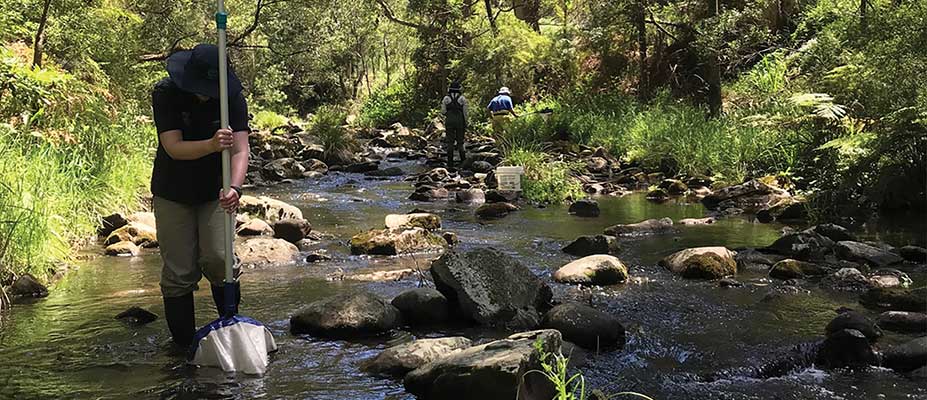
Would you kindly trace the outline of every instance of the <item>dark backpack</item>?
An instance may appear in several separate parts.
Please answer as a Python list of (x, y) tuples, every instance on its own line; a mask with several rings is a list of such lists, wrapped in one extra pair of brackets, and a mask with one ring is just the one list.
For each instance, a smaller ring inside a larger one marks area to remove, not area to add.
[(466, 123), (463, 112), (463, 105), (459, 101), (461, 95), (458, 93), (451, 93), (447, 95), (450, 97), (451, 101), (450, 103), (446, 105), (446, 123), (451, 124), (458, 124), (462, 126)]

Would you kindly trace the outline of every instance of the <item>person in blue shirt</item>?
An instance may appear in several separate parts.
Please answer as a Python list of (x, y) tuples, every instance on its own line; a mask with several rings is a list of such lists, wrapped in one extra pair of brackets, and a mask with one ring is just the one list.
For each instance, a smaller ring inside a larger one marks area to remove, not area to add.
[(491, 120), (494, 133), (501, 133), (508, 121), (512, 118), (516, 118), (518, 117), (514, 110), (514, 109), (510, 91), (506, 86), (499, 89), (497, 96), (492, 99), (487, 107), (491, 114)]

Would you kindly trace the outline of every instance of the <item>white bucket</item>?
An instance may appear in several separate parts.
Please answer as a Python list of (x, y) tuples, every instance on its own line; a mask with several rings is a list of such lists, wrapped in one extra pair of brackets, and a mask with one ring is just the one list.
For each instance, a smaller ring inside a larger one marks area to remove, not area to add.
[(524, 173), (524, 168), (521, 166), (501, 166), (496, 168), (495, 174), (498, 184), (498, 189), (504, 191), (521, 191), (521, 177)]

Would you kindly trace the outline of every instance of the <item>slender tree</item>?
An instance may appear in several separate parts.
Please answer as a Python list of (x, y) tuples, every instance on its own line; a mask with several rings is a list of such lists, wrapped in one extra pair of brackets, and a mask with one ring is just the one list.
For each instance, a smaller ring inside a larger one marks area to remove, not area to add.
[[(718, 49), (714, 48), (709, 48), (706, 72), (706, 79), (708, 86), (708, 99), (710, 116), (715, 117), (720, 115), (722, 105), (721, 88), (720, 65), (718, 54)], [(709, 13), (710, 17), (715, 18), (719, 15), (719, 0), (709, 0)]]
[(639, 56), (639, 76), (638, 97), (641, 102), (645, 102), (649, 97), (649, 89), (647, 63), (647, 44), (645, 16), (646, 12), (646, 0), (638, 0), (636, 5), (635, 24), (637, 32), (637, 40)]
[(42, 63), (44, 43), (45, 39), (45, 32), (51, 0), (45, 0), (42, 12), (34, 41), (33, 67), (41, 67)]

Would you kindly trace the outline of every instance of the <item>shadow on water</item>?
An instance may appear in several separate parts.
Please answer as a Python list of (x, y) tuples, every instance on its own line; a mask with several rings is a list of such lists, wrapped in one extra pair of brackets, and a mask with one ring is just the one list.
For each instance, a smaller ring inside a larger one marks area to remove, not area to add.
[[(555, 269), (572, 259), (559, 249), (578, 235), (601, 233), (606, 226), (664, 217), (676, 219), (702, 217), (705, 210), (698, 204), (646, 202), (641, 195), (600, 199), (602, 217), (589, 219), (570, 216), (563, 206), (524, 209), (496, 222), (477, 222), (469, 206), (450, 203), (416, 203), (405, 200), (411, 185), (400, 180), (369, 181), (357, 174), (333, 174), (318, 182), (302, 181), (267, 189), (263, 193), (299, 206), (316, 229), (336, 238), (314, 246), (328, 250), (335, 259), (329, 262), (247, 270), (244, 275), (242, 312), (264, 322), (273, 332), (280, 347), (264, 377), (249, 377), (190, 367), (167, 350), (168, 331), (162, 321), (135, 328), (112, 318), (134, 304), (163, 315), (158, 283), (160, 260), (155, 252), (134, 258), (95, 258), (57, 284), (49, 297), (9, 313), (0, 332), (0, 398), (207, 398), (410, 399), (399, 381), (360, 373), (358, 364), (391, 344), (421, 337), (461, 334), (484, 341), (503, 333), (469, 329), (403, 332), (366, 341), (326, 341), (288, 333), (288, 317), (305, 304), (337, 292), (364, 289), (388, 298), (416, 285), (417, 279), (371, 283), (325, 280), (333, 271), (378, 270), (426, 266), (429, 256), (389, 258), (351, 257), (345, 242), (356, 232), (382, 226), (384, 215), (420, 208), (441, 214), (446, 229), (459, 233), (463, 248), (492, 245), (516, 256), (547, 280)], [(767, 245), (780, 235), (781, 226), (757, 224), (737, 217), (706, 226), (681, 227), (671, 234), (621, 239), (622, 258), (640, 282), (589, 291), (553, 284), (557, 298), (589, 302), (619, 317), (628, 330), (629, 342), (622, 351), (589, 355), (582, 369), (591, 385), (613, 391), (634, 390), (664, 399), (927, 399), (926, 385), (881, 369), (827, 373), (806, 366), (778, 378), (754, 379), (756, 367), (817, 339), (838, 306), (858, 307), (854, 295), (827, 293), (808, 284), (807, 291), (792, 295), (770, 295), (776, 285), (758, 271), (746, 271), (737, 277), (748, 285), (723, 290), (713, 283), (681, 280), (656, 266), (657, 260), (681, 248), (722, 244), (732, 248)], [(201, 290), (195, 295), (200, 325), (215, 317), (209, 294)], [(411, 172), (420, 167), (407, 163), (399, 165)]]

